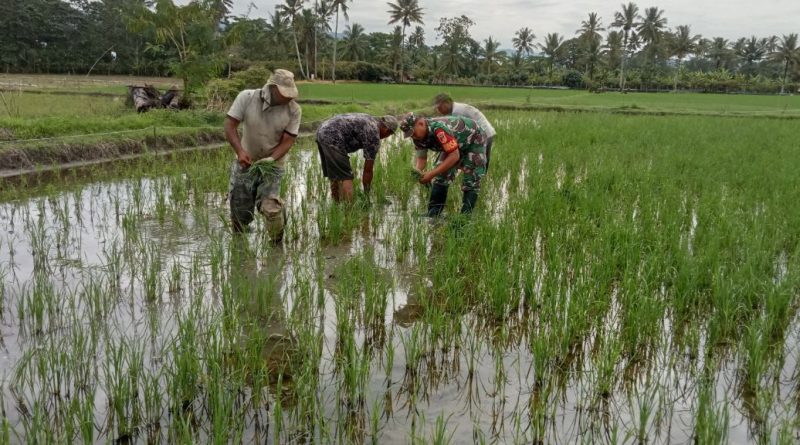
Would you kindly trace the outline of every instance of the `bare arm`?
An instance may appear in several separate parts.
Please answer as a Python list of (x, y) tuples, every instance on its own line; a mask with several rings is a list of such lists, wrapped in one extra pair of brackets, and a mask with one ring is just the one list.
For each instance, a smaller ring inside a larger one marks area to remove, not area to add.
[(224, 122), (224, 131), (226, 139), (229, 143), (237, 156), (237, 159), (242, 168), (247, 168), (253, 163), (250, 157), (244, 150), (241, 144), (241, 140), (238, 131), (239, 121), (229, 116), (227, 116)]
[(371, 184), (373, 179), (374, 165), (375, 160), (365, 160), (363, 172), (362, 177), (362, 183), (365, 193), (369, 193), (371, 188)]
[(453, 167), (459, 163), (460, 159), (460, 154), (459, 150), (454, 150), (446, 155), (444, 159), (437, 167), (423, 175), (419, 182), (423, 184), (427, 184), (431, 182), (433, 178), (446, 172)]
[(271, 157), (275, 160), (279, 160), (285, 156), (294, 144), (296, 137), (286, 132), (285, 131), (282, 135), (281, 141), (279, 143), (273, 150)]

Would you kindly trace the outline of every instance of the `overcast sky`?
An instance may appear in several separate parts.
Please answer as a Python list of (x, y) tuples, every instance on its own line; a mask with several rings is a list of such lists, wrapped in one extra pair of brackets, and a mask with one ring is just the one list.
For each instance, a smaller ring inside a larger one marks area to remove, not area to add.
[[(597, 12), (602, 19), (602, 23), (606, 28), (612, 22), (614, 12), (620, 8), (621, 0), (439, 0), (420, 0), (419, 4), (423, 7), (427, 44), (436, 44), (435, 28), (440, 18), (465, 14), (476, 22), (471, 35), (481, 41), (490, 36), (501, 42), (502, 48), (509, 49), (514, 32), (521, 27), (528, 26), (533, 30), (539, 43), (547, 33), (556, 32), (571, 37), (589, 12)], [(800, 32), (800, 0), (673, 0), (661, 0), (657, 2), (636, 2), (641, 11), (650, 6), (657, 6), (665, 11), (669, 27), (690, 24), (693, 32), (708, 37), (721, 36), (730, 39), (753, 35), (761, 36), (778, 35)], [(363, 25), (368, 32), (389, 31), (386, 1), (374, 0), (355, 0), (350, 3), (350, 21)], [(276, 0), (253, 0), (251, 18), (268, 16), (280, 2)], [(233, 15), (244, 15), (247, 11), (250, 0), (235, 0)], [(306, 5), (313, 5), (313, 0), (305, 0)]]

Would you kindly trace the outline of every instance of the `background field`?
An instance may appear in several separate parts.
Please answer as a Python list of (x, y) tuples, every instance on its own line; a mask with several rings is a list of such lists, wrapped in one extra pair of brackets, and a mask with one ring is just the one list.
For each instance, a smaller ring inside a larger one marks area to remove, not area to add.
[[(301, 101), (313, 102), (304, 104), (304, 131), (309, 132), (324, 119), (336, 113), (361, 111), (374, 114), (403, 113), (411, 110), (429, 112), (431, 97), (445, 90), (457, 99), (480, 106), (485, 109), (514, 107), (532, 110), (575, 111), (638, 114), (673, 114), (770, 117), (787, 118), (800, 117), (800, 97), (696, 94), (594, 93), (583, 91), (468, 87), (448, 87), (421, 85), (386, 85), (355, 83), (318, 84), (300, 84)], [(138, 116), (125, 102), (126, 84), (150, 83), (163, 87), (173, 84), (172, 79), (95, 76), (91, 78), (60, 76), (0, 75), (0, 85), (5, 89), (0, 107), (0, 141), (16, 140), (15, 144), (3, 143), (0, 147), (25, 145), (27, 140), (68, 136), (64, 143), (83, 143), (82, 135), (160, 128), (170, 134), (181, 133), (180, 127), (189, 135), (221, 127), (225, 109), (224, 104), (215, 108), (181, 113), (149, 113)], [(141, 140), (151, 133), (139, 131), (127, 134), (107, 136), (112, 140), (123, 138)], [(88, 142), (93, 143), (99, 138), (90, 137)]]

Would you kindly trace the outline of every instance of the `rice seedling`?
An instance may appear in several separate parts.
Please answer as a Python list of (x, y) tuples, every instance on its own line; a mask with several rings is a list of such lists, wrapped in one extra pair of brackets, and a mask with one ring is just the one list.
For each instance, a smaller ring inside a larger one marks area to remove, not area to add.
[[(0, 191), (0, 320), (8, 357), (0, 366), (1, 441), (21, 442), (282, 443), (430, 443), (671, 442), (725, 443), (729, 441), (787, 443), (798, 436), (796, 367), (800, 212), (796, 172), (799, 152), (793, 122), (769, 119), (491, 111), (501, 132), (489, 175), (483, 181), (478, 207), (469, 221), (456, 218), (461, 202), (457, 183), (451, 187), (443, 224), (422, 219), (429, 192), (410, 175), (411, 144), (395, 137), (384, 142), (369, 200), (351, 207), (332, 204), (311, 143), (302, 139), (287, 164), (281, 188), (286, 201), (287, 229), (282, 245), (266, 243), (263, 220), (256, 218), (251, 235), (231, 236), (225, 199), (231, 155), (225, 150), (143, 159), (118, 167), (90, 168), (51, 184), (16, 183)], [(566, 93), (531, 92), (530, 105), (559, 100), (586, 107), (603, 98), (572, 98)], [(408, 96), (379, 106), (422, 100), (430, 89), (413, 87)], [(642, 109), (676, 107), (669, 98), (647, 97)], [(275, 174), (274, 164), (254, 165), (250, 171), (261, 176)], [(713, 113), (719, 98), (703, 98), (698, 111)], [(755, 100), (733, 98), (739, 108), (760, 107)], [(487, 92), (475, 88), (464, 97), (479, 99)]]

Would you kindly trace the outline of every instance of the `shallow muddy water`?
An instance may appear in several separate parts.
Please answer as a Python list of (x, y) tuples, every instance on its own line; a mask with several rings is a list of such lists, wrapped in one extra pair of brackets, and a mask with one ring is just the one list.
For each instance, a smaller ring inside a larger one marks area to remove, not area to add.
[[(227, 169), (222, 156), (211, 157), (208, 167), (191, 168), (187, 174), (88, 183), (45, 196), (36, 195), (0, 204), (0, 234), (2, 407), (11, 442), (91, 440), (101, 443), (166, 443), (192, 436), (197, 442), (290, 443), (401, 443), (437, 441), (503, 443), (688, 443), (694, 440), (699, 416), (718, 422), (729, 443), (769, 442), (796, 435), (798, 322), (791, 322), (774, 380), (759, 380), (768, 389), (755, 398), (741, 371), (741, 355), (730, 353), (712, 366), (674, 334), (671, 313), (661, 316), (658, 340), (645, 362), (635, 363), (610, 346), (625, 316), (615, 294), (602, 323), (587, 335), (568, 340), (570, 355), (554, 358), (543, 341), (559, 333), (539, 324), (536, 301), (546, 297), (535, 289), (525, 297), (529, 307), (499, 323), (478, 310), (451, 314), (438, 303), (422, 262), (437, 253), (450, 228), (447, 221), (432, 223), (421, 217), (426, 195), (416, 190), (401, 197), (388, 193), (373, 197), (371, 206), (346, 211), (331, 206), (314, 151), (296, 151), (284, 184), (288, 223), (285, 240), (276, 246), (267, 239), (260, 217), (245, 237), (230, 236), (224, 190)], [(499, 225), (525, 187), (495, 167), (482, 193), (502, 195), (490, 218)], [(532, 275), (550, 271), (540, 243), (516, 246), (529, 252)], [(550, 178), (560, 190), (567, 179), (561, 167)], [(688, 231), (690, 250), (698, 223), (695, 211)], [(531, 152), (527, 164), (541, 168), (541, 153)], [(776, 280), (786, 275), (786, 259), (778, 259)], [(568, 313), (571, 295), (568, 288), (561, 304)], [(504, 265), (503, 252), (489, 261)]]

